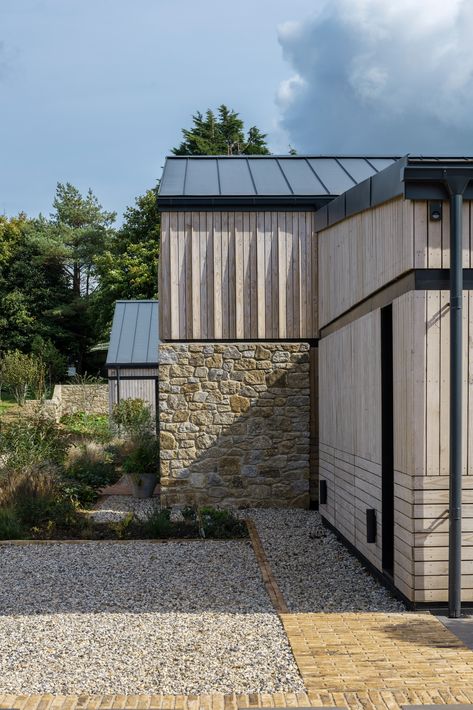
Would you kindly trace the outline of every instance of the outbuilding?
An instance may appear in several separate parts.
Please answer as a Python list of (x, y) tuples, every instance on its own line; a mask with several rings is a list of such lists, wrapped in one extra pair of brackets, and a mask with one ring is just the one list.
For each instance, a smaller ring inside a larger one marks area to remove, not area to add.
[(149, 403), (152, 411), (156, 417), (157, 408), (159, 338), (158, 311), (159, 305), (157, 300), (122, 300), (116, 302), (109, 347), (105, 366), (108, 372), (110, 413), (115, 404), (124, 399), (140, 398)]

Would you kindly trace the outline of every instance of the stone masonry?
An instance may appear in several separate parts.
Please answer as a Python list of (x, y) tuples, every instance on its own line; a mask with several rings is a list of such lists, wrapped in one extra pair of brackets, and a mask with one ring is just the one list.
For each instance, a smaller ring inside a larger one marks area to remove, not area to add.
[(163, 343), (160, 347), (159, 397), (160, 401), (161, 485), (162, 500), (165, 505), (205, 504), (241, 507), (252, 506), (309, 507), (309, 345), (305, 343), (245, 343), (241, 344)]

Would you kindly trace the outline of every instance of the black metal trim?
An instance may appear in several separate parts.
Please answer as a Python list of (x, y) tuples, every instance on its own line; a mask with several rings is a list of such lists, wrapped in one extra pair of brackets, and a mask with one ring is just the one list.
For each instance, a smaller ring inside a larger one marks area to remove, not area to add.
[[(415, 269), (415, 290), (449, 290), (450, 286), (450, 269)], [(473, 269), (465, 268), (463, 271), (463, 290), (473, 290)]]
[(158, 362), (152, 364), (148, 363), (134, 363), (130, 364), (122, 363), (105, 363), (104, 368), (113, 369), (154, 369), (160, 366)]
[(145, 376), (147, 375), (137, 376), (125, 376), (120, 374), (119, 376), (115, 375), (111, 376), (108, 376), (108, 380), (116, 381), (118, 380), (122, 381), (127, 380), (135, 381), (134, 380), (149, 380), (153, 381), (155, 380), (159, 381), (159, 375), (153, 375)]
[(258, 195), (250, 196), (221, 197), (217, 196), (199, 197), (158, 197), (158, 210), (163, 211), (191, 211), (197, 208), (203, 208), (207, 211), (225, 210), (246, 211), (268, 209), (282, 211), (286, 209), (317, 210), (332, 201), (332, 196), (269, 196)]
[[(399, 277), (389, 282), (366, 298), (360, 301), (328, 323), (320, 328), (320, 339), (358, 319), (367, 313), (387, 305), (400, 296), (410, 291), (435, 290), (449, 290), (449, 269), (412, 269)], [(473, 269), (463, 269), (463, 290), (473, 290)]]

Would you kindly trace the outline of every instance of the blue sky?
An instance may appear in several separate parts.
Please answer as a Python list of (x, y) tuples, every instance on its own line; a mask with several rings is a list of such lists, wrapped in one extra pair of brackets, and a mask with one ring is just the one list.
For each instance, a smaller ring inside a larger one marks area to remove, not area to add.
[(287, 138), (277, 126), (279, 110), (275, 100), (278, 87), (289, 71), (278, 38), (278, 25), (289, 20), (301, 20), (311, 11), (312, 0), (242, 0), (232, 3), (217, 0), (16, 0), (0, 0), (0, 156), (0, 212), (12, 215), (23, 209), (29, 214), (49, 213), (57, 181), (70, 181), (85, 191), (90, 185), (104, 206), (120, 213), (159, 178), (165, 154), (180, 141), (180, 128), (190, 125), (193, 112), (226, 103), (240, 112), (245, 121), (269, 132), (272, 150), (287, 151)]
[(472, 155), (473, 149), (473, 51), (473, 4), (472, 0), (277, 0), (39, 0), (0, 0), (0, 213), (11, 215), (23, 210), (32, 215), (50, 212), (57, 181), (70, 181), (84, 191), (90, 186), (106, 208), (119, 214), (160, 177), (164, 157), (180, 140), (180, 128), (190, 126), (192, 113), (225, 103), (239, 112), (246, 123), (266, 131), (272, 152), (287, 152), (290, 143), (301, 153)]

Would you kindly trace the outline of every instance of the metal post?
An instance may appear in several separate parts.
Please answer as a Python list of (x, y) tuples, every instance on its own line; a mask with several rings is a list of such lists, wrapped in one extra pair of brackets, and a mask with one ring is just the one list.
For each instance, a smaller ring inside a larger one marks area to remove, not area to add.
[(462, 302), (463, 282), (462, 259), (462, 212), (463, 198), (462, 193), (452, 190), (450, 201), (451, 208), (450, 253), (450, 484), (449, 517), (449, 593), (448, 598), (450, 618), (459, 618), (461, 614), (461, 530), (462, 476)]

